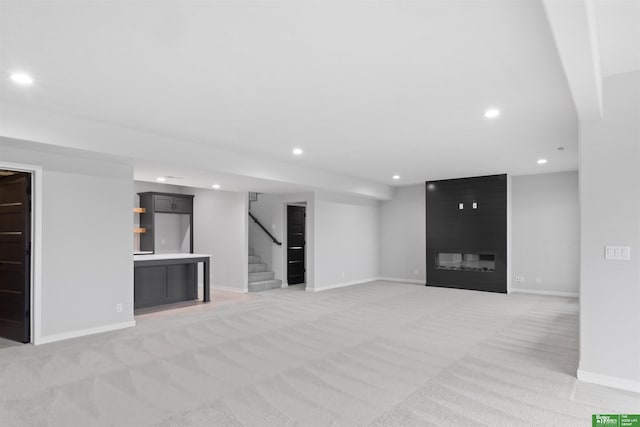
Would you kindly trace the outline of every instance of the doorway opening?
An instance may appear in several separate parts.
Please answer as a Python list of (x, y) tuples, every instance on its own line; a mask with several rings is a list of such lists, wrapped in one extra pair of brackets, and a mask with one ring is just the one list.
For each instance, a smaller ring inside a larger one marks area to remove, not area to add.
[(4, 169), (0, 169), (0, 338), (26, 343), (31, 342), (31, 287), (32, 269), (31, 265), (32, 239), (32, 173)]
[(287, 282), (288, 286), (302, 284), (306, 284), (306, 206), (301, 204), (291, 204), (287, 206)]

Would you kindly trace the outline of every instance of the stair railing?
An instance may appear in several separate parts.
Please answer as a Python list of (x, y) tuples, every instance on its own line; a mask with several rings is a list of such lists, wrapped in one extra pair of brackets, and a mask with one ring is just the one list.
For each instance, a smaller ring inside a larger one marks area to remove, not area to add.
[(255, 216), (249, 211), (248, 213), (251, 219), (269, 236), (273, 242), (279, 246), (280, 246), (283, 244), (275, 238), (268, 230), (267, 228), (263, 226)]

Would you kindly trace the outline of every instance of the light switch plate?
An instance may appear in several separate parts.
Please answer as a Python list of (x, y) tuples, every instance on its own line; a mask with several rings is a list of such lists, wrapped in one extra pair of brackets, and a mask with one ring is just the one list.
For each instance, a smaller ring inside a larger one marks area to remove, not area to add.
[(605, 246), (605, 260), (625, 260), (627, 261), (631, 259), (630, 252), (631, 248), (627, 246)]

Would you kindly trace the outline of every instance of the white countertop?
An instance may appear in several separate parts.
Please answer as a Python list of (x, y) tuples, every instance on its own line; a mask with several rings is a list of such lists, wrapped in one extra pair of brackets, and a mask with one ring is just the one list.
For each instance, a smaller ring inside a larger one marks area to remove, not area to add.
[(134, 261), (145, 261), (158, 260), (181, 259), (209, 257), (210, 257), (210, 254), (202, 254), (180, 253), (171, 253), (167, 254), (160, 254), (138, 255), (133, 256)]

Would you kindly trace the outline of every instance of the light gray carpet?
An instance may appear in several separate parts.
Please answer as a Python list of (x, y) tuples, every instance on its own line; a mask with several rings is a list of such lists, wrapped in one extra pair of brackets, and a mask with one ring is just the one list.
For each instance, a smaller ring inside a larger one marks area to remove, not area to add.
[(376, 426), (475, 425), (505, 426), (528, 425), (588, 426), (593, 413), (640, 412), (640, 395), (576, 382), (578, 310), (576, 299), (512, 294), (504, 295), (383, 282), (373, 283), (311, 294), (298, 289), (281, 289), (263, 292), (253, 301), (187, 315), (183, 314), (139, 320), (137, 328), (40, 346), (10, 346), (0, 349), (0, 426), (285, 426), (372, 425)]

